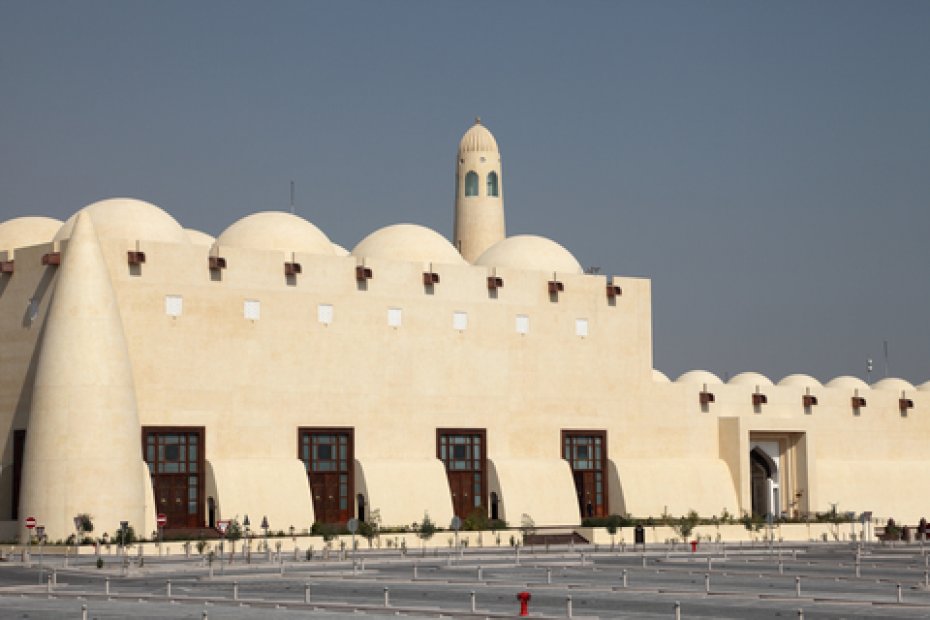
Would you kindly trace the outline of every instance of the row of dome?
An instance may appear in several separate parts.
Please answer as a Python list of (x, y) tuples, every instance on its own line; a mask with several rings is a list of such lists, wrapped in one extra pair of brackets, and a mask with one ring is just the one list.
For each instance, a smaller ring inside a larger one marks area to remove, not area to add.
[[(89, 215), (99, 238), (106, 238), (200, 245), (213, 245), (323, 255), (346, 256), (351, 253), (334, 243), (315, 225), (296, 215), (279, 211), (260, 212), (244, 217), (231, 225), (216, 238), (199, 231), (183, 228), (172, 216), (153, 204), (130, 198), (114, 198), (93, 203), (80, 211)], [(429, 228), (412, 224), (397, 224), (382, 228), (365, 237), (351, 252), (353, 256), (439, 264), (467, 264), (455, 247), (443, 236)], [(520, 235), (504, 239), (486, 250), (473, 264), (484, 266), (580, 274), (584, 271), (571, 253), (556, 242), (539, 236)], [(69, 238), (77, 213), (64, 222), (44, 217), (20, 217), (0, 223), (0, 252)]]
[[(784, 386), (806, 388), (840, 388), (866, 390), (870, 389), (897, 392), (918, 390), (923, 391), (930, 391), (930, 380), (916, 387), (904, 379), (890, 377), (882, 379), (871, 385), (858, 378), (850, 376), (842, 376), (835, 378), (824, 384), (820, 383), (816, 378), (803, 374), (793, 374), (782, 378), (776, 386)], [(683, 374), (676, 379), (675, 383), (694, 385), (724, 385), (723, 381), (712, 373), (704, 370), (693, 370)], [(735, 375), (725, 383), (731, 385), (746, 386), (752, 388), (770, 387), (775, 385), (770, 379), (759, 373), (753, 372), (746, 372)], [(656, 382), (665, 383), (671, 383), (670, 379), (661, 371), (653, 370), (653, 377)]]

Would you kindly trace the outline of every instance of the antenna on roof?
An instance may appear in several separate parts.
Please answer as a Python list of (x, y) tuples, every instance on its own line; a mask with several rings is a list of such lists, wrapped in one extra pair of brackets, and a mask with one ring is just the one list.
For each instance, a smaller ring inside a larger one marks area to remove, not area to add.
[(295, 213), (295, 209), (294, 205), (295, 199), (295, 185), (293, 180), (290, 180), (290, 213), (293, 214)]

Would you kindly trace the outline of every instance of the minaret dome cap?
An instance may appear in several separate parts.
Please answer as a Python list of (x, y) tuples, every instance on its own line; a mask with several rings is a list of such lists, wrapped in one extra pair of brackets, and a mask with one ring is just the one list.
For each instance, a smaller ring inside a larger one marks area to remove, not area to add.
[(488, 152), (499, 153), (498, 145), (493, 135), (485, 126), (481, 124), (480, 118), (476, 118), (474, 125), (466, 131), (461, 140), (458, 151), (460, 155), (469, 152)]

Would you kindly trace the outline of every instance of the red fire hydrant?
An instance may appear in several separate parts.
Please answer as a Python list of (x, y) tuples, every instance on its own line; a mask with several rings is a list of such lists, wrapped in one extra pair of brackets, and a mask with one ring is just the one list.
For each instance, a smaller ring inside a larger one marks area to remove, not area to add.
[(531, 593), (523, 591), (515, 595), (520, 602), (520, 616), (529, 616), (528, 603), (531, 598)]
[(698, 540), (692, 540), (691, 542), (690, 540), (691, 549), (692, 553), (696, 552), (698, 544)]

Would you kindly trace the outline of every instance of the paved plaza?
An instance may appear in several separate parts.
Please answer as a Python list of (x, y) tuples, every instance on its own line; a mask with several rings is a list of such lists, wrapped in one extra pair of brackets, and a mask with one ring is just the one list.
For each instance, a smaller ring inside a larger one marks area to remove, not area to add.
[(857, 547), (850, 544), (783, 544), (779, 546), (702, 544), (695, 554), (683, 547), (650, 546), (647, 551), (589, 546), (522, 548), (518, 554), (510, 548), (410, 550), (405, 557), (396, 550), (361, 550), (355, 558), (334, 552), (329, 559), (253, 554), (249, 563), (241, 556), (211, 565), (203, 557), (145, 557), (140, 567), (137, 558), (127, 570), (116, 556), (104, 556), (104, 568), (97, 568), (95, 556), (66, 559), (60, 555), (33, 556), (29, 565), (15, 559), (0, 564), (0, 618), (201, 618), (395, 617), (399, 616), (477, 618), (517, 617), (519, 611), (518, 592), (530, 592), (529, 614), (538, 618), (920, 618), (930, 617), (930, 590), (927, 586), (928, 555), (922, 545)]

